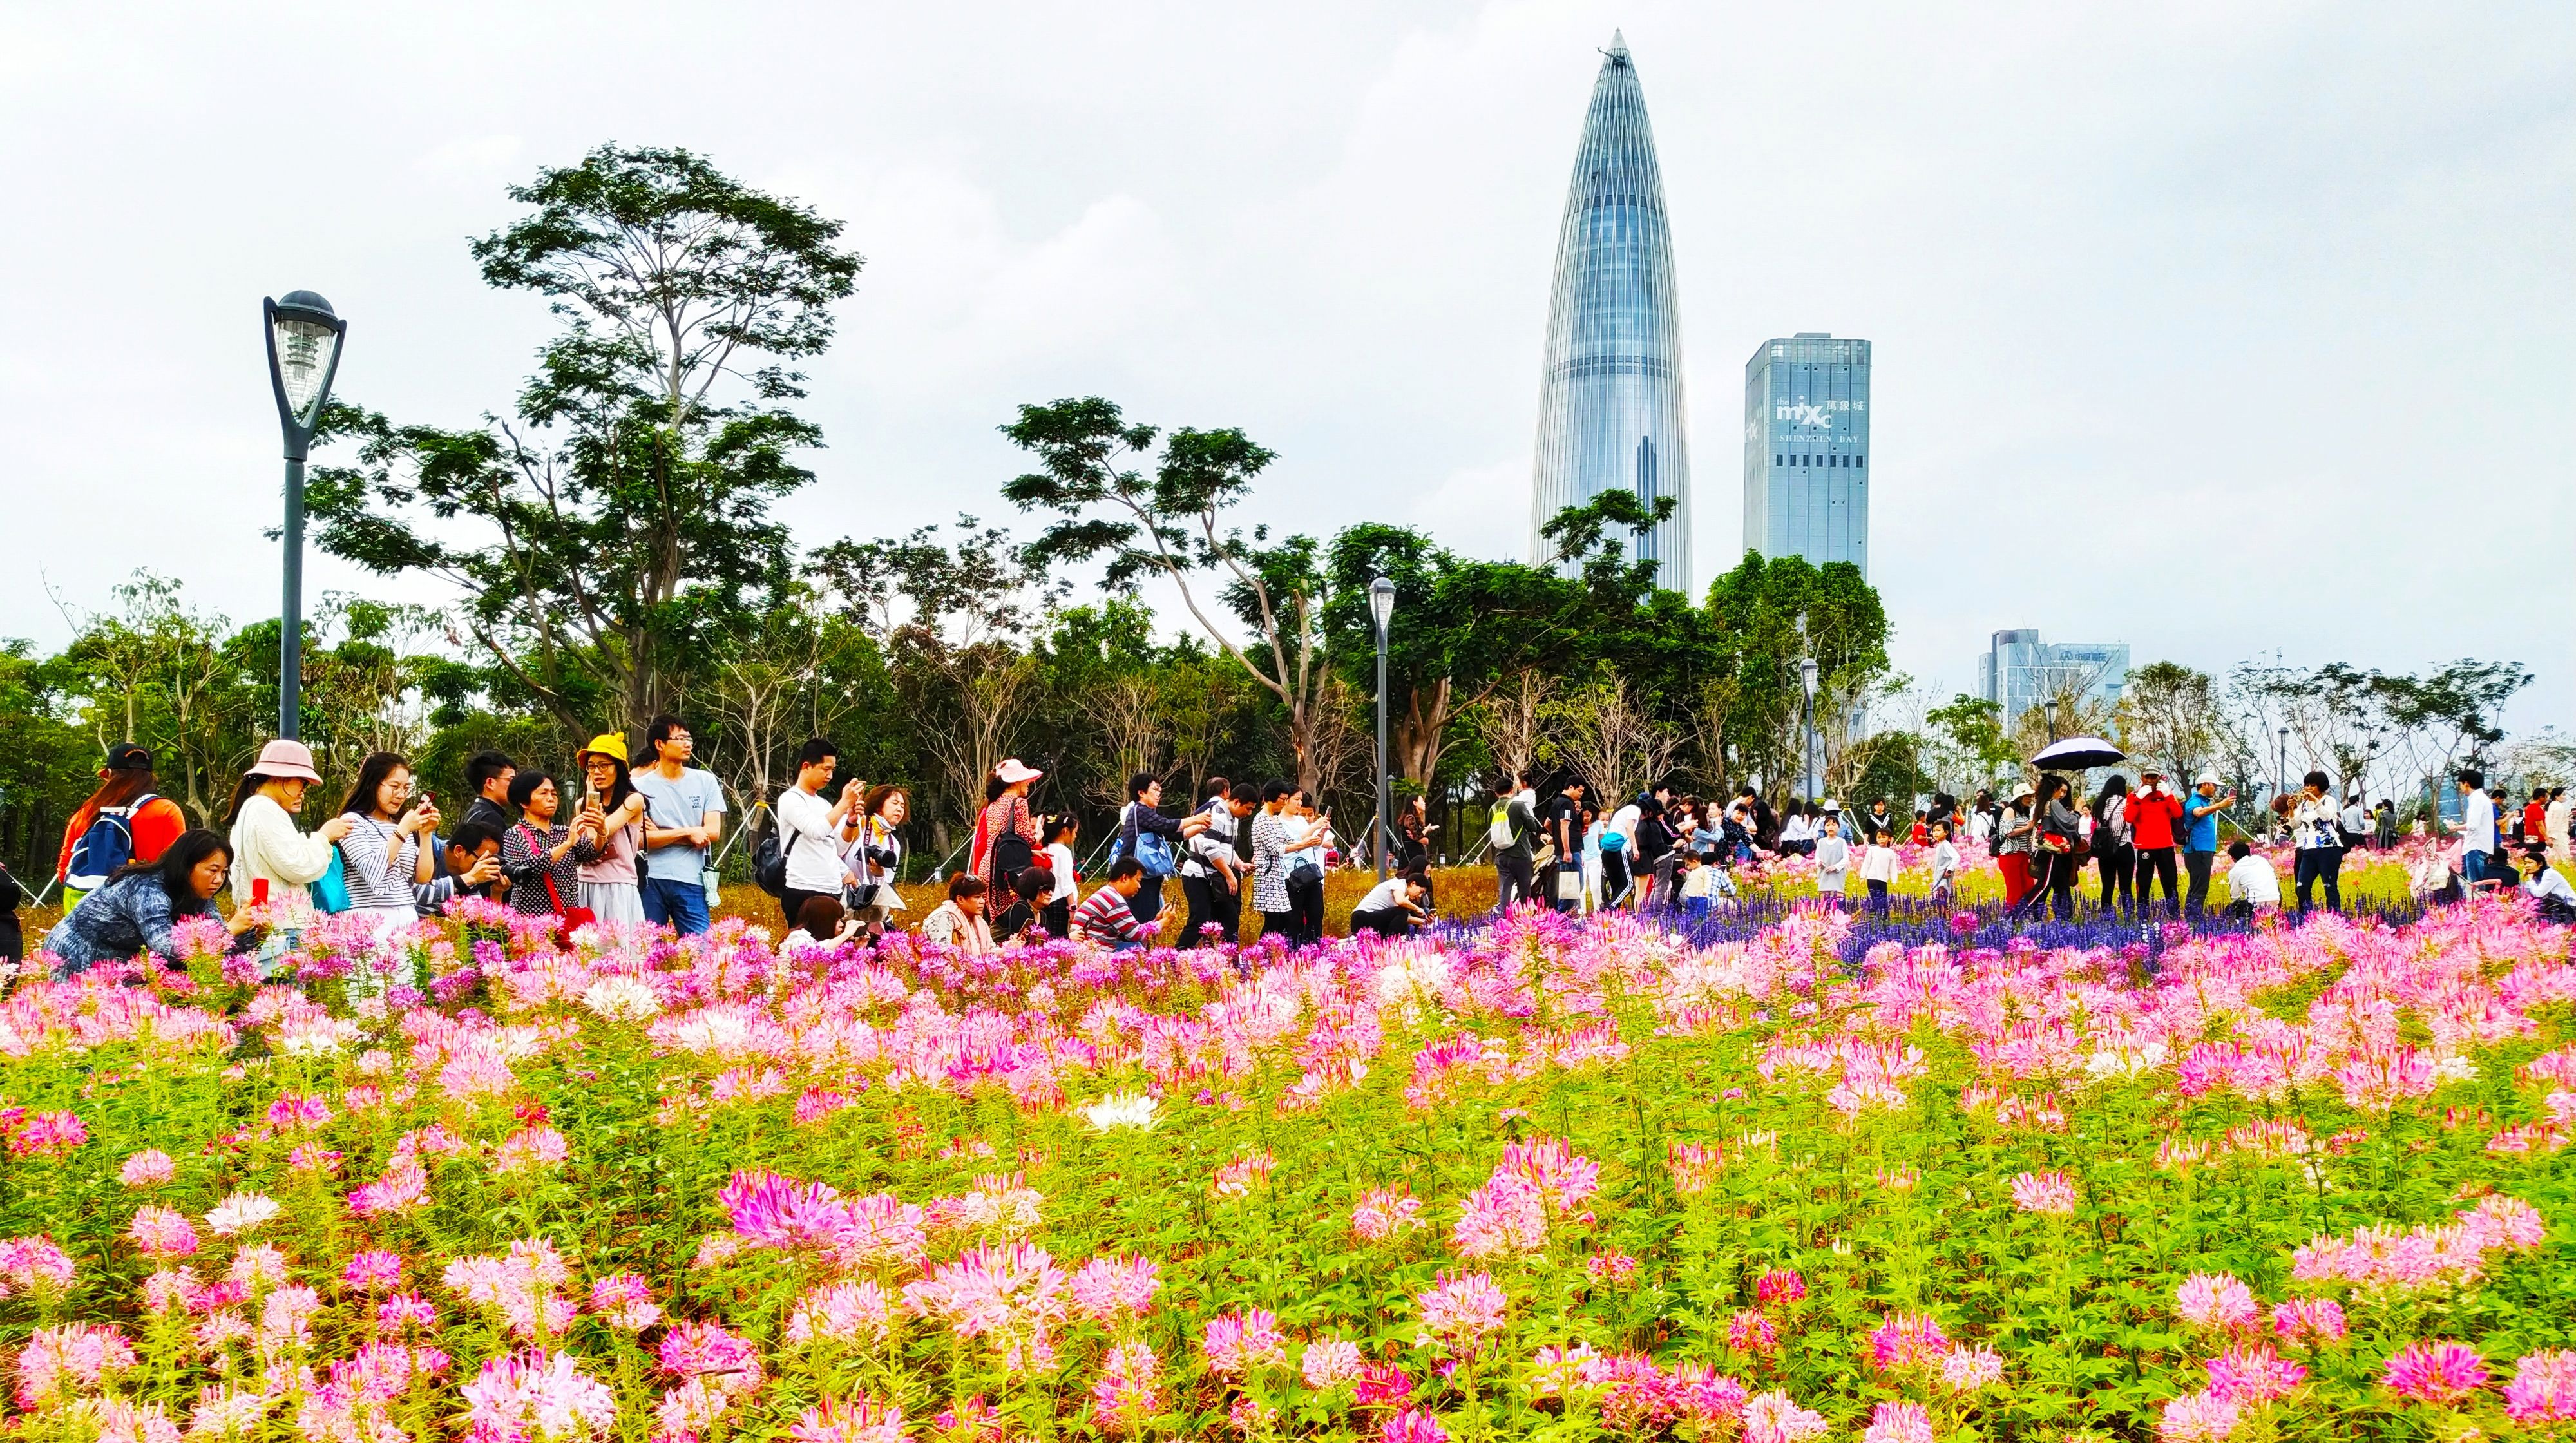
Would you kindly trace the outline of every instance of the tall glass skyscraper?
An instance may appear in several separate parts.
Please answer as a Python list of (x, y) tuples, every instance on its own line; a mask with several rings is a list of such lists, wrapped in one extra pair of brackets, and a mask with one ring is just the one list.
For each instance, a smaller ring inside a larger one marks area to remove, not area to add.
[(1561, 225), (1550, 313), (1532, 495), (1532, 560), (1551, 560), (1538, 531), (1562, 509), (1614, 488), (1630, 488), (1647, 504), (1669, 495), (1679, 503), (1670, 519), (1633, 543), (1631, 554), (1657, 562), (1659, 585), (1686, 592), (1690, 585), (1690, 496), (1674, 262), (1660, 174), (1639, 81), (1624, 39), (1615, 32), (1592, 94)]
[(1747, 363), (1742, 545), (1766, 556), (1799, 556), (1815, 564), (1846, 560), (1868, 575), (1870, 341), (1832, 338), (1829, 333), (1804, 333), (1766, 342)]

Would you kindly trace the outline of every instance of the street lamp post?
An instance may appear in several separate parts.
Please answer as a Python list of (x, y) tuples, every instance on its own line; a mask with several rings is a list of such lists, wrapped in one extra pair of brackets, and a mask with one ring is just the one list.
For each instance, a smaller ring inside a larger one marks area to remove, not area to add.
[(1816, 800), (1820, 787), (1816, 771), (1816, 744), (1814, 720), (1814, 706), (1818, 680), (1819, 667), (1815, 659), (1809, 656), (1800, 661), (1800, 676), (1804, 698), (1801, 795), (1800, 801), (1811, 803)]
[(2286, 747), (2287, 727), (2282, 725), (2277, 732), (2278, 740), (2276, 758), (2276, 796), (2287, 795)]
[(1369, 606), (1375, 625), (1377, 677), (1376, 714), (1376, 816), (1375, 849), (1378, 881), (1385, 881), (1388, 871), (1389, 802), (1387, 684), (1387, 649), (1390, 620), (1395, 600), (1395, 585), (1382, 575), (1372, 580), (1368, 590)]
[(327, 401), (347, 326), (321, 295), (300, 289), (280, 299), (264, 299), (269, 369), (283, 434), (286, 469), (280, 688), (278, 736), (292, 740), (299, 736), (301, 637), (301, 571), (303, 540), (305, 465), (312, 437)]

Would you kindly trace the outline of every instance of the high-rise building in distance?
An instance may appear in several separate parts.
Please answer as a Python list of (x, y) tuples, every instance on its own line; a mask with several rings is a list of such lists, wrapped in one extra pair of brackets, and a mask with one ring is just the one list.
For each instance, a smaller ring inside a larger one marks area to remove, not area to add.
[(1833, 561), (1851, 562), (1868, 576), (1871, 343), (1818, 332), (1766, 341), (1746, 365), (1742, 546), (1770, 557), (1796, 555), (1818, 565)]
[(1993, 632), (1988, 650), (1977, 657), (1978, 695), (2000, 707), (2002, 725), (2009, 729), (2024, 709), (2071, 688), (2106, 706), (2116, 706), (2124, 690), (2131, 652), (2127, 643), (2045, 643), (2036, 629), (2020, 628)]
[(1533, 482), (1530, 554), (1535, 563), (1552, 561), (1539, 530), (1562, 509), (1614, 488), (1630, 488), (1649, 506), (1666, 496), (1678, 502), (1671, 518), (1631, 543), (1631, 555), (1657, 562), (1659, 585), (1687, 592), (1691, 582), (1691, 511), (1674, 260), (1659, 170), (1639, 80), (1623, 38), (1615, 33), (1596, 80), (1563, 213), (1551, 301)]

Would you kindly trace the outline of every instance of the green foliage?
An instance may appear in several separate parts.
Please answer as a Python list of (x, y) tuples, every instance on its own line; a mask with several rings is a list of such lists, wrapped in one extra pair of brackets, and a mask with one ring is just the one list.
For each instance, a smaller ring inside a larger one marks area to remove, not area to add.
[(860, 257), (836, 248), (840, 224), (735, 182), (685, 150), (599, 148), (574, 167), (548, 168), (509, 195), (534, 212), (471, 246), (489, 285), (546, 294), (564, 323), (505, 418), (457, 429), (395, 423), (353, 405), (334, 404), (323, 432), (358, 444), (355, 465), (317, 467), (307, 494), (323, 548), (378, 573), (426, 572), (455, 584), (467, 599), (455, 617), (496, 668), (572, 733), (599, 726), (636, 727), (675, 697), (684, 657), (739, 629), (784, 587), (791, 548), (769, 505), (812, 479), (794, 454), (821, 443), (820, 430), (788, 409), (803, 377), (783, 364), (821, 353), (833, 333), (829, 304), (852, 293)]

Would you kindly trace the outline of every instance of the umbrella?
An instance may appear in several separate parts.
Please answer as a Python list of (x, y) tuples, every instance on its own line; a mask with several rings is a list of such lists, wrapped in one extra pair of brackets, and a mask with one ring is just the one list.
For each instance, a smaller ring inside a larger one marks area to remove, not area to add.
[(2115, 765), (2125, 760), (2125, 753), (2107, 741), (2093, 737), (2077, 737), (2055, 742), (2032, 759), (2032, 764), (2039, 767), (2077, 770)]

